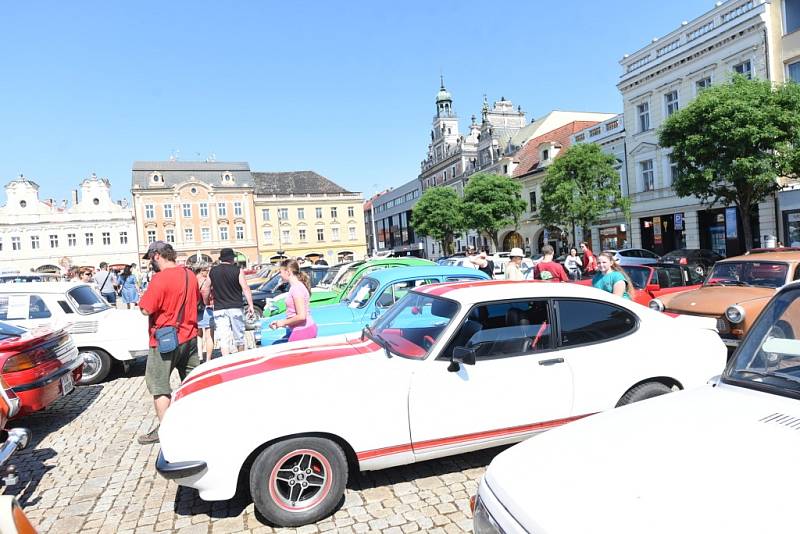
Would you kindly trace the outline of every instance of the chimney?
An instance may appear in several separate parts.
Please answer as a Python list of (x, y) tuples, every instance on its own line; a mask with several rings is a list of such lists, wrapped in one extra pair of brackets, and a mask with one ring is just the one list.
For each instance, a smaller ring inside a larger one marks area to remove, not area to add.
[(71, 193), (72, 205), (75, 206), (77, 205), (78, 201), (78, 191), (76, 190), (72, 190)]

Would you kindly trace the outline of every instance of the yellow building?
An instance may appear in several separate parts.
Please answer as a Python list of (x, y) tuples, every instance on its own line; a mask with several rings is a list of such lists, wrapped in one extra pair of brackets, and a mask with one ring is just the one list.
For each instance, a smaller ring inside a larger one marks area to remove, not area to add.
[(367, 254), (362, 195), (357, 192), (351, 192), (312, 171), (270, 173), (254, 172), (256, 225), (258, 230), (258, 251), (262, 262), (273, 261), (282, 257), (306, 257), (310, 259), (322, 258), (329, 264), (364, 258)]

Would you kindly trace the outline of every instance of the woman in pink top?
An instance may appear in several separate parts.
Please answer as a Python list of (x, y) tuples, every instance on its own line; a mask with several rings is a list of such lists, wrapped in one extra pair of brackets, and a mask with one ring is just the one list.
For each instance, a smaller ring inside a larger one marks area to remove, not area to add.
[(306, 274), (300, 271), (298, 261), (291, 259), (287, 259), (280, 263), (280, 277), (291, 285), (286, 298), (286, 319), (274, 321), (269, 325), (272, 329), (288, 327), (288, 342), (315, 338), (317, 334), (317, 327), (310, 313), (310, 279)]

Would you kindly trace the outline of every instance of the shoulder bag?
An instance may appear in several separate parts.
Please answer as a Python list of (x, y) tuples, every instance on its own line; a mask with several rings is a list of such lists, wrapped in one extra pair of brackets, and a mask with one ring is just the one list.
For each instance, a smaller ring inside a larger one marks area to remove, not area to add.
[(183, 319), (185, 304), (188, 291), (188, 273), (184, 268), (185, 274), (185, 288), (183, 300), (178, 315), (175, 325), (170, 325), (159, 328), (155, 330), (154, 336), (156, 340), (159, 353), (163, 354), (171, 352), (177, 349), (178, 345), (178, 328)]

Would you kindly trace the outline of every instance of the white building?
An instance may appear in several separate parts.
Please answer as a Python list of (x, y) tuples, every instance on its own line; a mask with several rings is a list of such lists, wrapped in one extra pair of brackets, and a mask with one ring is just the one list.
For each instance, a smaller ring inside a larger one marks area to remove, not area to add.
[(24, 273), (33, 270), (55, 270), (72, 266), (98, 266), (100, 262), (129, 264), (137, 262), (136, 229), (132, 211), (124, 202), (116, 203), (110, 198), (110, 181), (93, 176), (80, 183), (80, 202), (77, 190), (73, 192), (72, 205), (68, 206), (66, 199), (59, 203), (52, 199), (43, 200), (39, 199), (39, 186), (22, 176), (6, 185), (6, 203), (0, 209), (0, 269), (5, 270), (17, 270)]
[[(734, 207), (717, 205), (710, 207), (701, 205), (698, 199), (677, 197), (672, 187), (674, 168), (670, 160), (670, 152), (658, 145), (657, 130), (670, 114), (687, 105), (703, 88), (727, 81), (734, 71), (749, 76), (781, 82), (790, 66), (790, 58), (782, 58), (782, 0), (731, 0), (719, 3), (710, 11), (690, 22), (684, 22), (680, 27), (621, 60), (623, 71), (618, 87), (623, 96), (627, 171), (632, 207), (632, 220), (629, 234), (631, 246), (646, 248), (662, 254), (681, 247), (712, 249), (724, 255), (733, 255), (745, 250), (741, 220)], [(754, 241), (763, 243), (763, 237), (777, 233), (774, 199), (767, 199), (752, 214)], [(785, 0), (799, 8), (797, 0)]]

